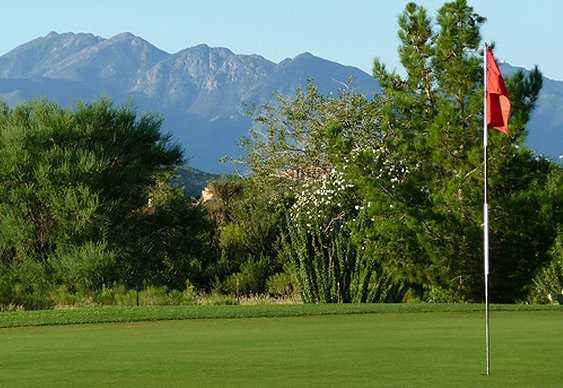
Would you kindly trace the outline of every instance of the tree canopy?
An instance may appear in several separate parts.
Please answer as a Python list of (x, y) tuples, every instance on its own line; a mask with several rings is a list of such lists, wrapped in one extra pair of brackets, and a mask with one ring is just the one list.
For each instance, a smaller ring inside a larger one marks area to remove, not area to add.
[(25, 277), (30, 268), (38, 268), (43, 281), (67, 284), (71, 289), (92, 289), (118, 281), (135, 287), (145, 282), (184, 287), (187, 278), (198, 282), (198, 272), (206, 271), (199, 260), (206, 254), (200, 254), (209, 240), (210, 226), (202, 210), (192, 206), (190, 199), (170, 184), (173, 172), (182, 159), (180, 147), (171, 144), (169, 137), (160, 132), (161, 118), (153, 115), (138, 116), (129, 107), (115, 108), (107, 101), (100, 101), (90, 105), (80, 104), (73, 110), (65, 110), (48, 102), (36, 101), (11, 109), (4, 105), (0, 107), (0, 260), (3, 274), (14, 279), (2, 291), (9, 296), (17, 291), (18, 276), (25, 287), (31, 287)]
[[(116, 107), (104, 100), (66, 110), (43, 100), (11, 108), (0, 104), (0, 304), (43, 308), (60, 287), (74, 294), (98, 292), (103, 299), (106, 287), (121, 287), (127, 290), (164, 286), (177, 298), (194, 299), (194, 293), (223, 292), (239, 297), (268, 293), (292, 298), (298, 292), (306, 303), (377, 302), (473, 302), (483, 298), (482, 224), (483, 220), (483, 44), (479, 30), (486, 21), (464, 0), (446, 2), (432, 18), (424, 7), (409, 2), (398, 19), (399, 53), (403, 71), (391, 71), (377, 58), (372, 71), (381, 87), (381, 93), (369, 98), (354, 91), (353, 81), (338, 95), (322, 95), (312, 82), (289, 97), (281, 96), (258, 112), (249, 137), (243, 141), (249, 175), (219, 180), (208, 186), (203, 199), (189, 198), (177, 184), (183, 153), (162, 130), (159, 115), (138, 115), (129, 107)], [(489, 191), (491, 259), (490, 295), (493, 302), (553, 302), (563, 286), (561, 223), (563, 219), (563, 167), (534, 153), (525, 146), (529, 120), (542, 87), (542, 74), (537, 68), (505, 78), (513, 107), (508, 136), (491, 129), (489, 140)]]
[[(261, 124), (249, 141), (249, 163), (258, 178), (292, 191), (296, 195), (292, 212), (300, 214), (289, 221), (302, 231), (303, 237), (293, 234), (294, 257), (318, 257), (319, 263), (296, 261), (303, 271), (303, 279), (315, 285), (327, 281), (342, 285), (344, 272), (357, 270), (359, 263), (375, 276), (364, 287), (376, 287), (376, 278), (387, 279), (408, 298), (431, 300), (437, 295), (445, 300), (479, 300), (482, 295), (482, 195), (483, 179), (482, 158), (483, 86), (481, 25), (486, 21), (463, 0), (457, 0), (441, 6), (434, 22), (423, 7), (410, 2), (399, 18), (400, 57), (405, 73), (390, 72), (380, 60), (375, 60), (373, 72), (384, 91), (372, 101), (348, 91), (337, 97), (322, 97), (312, 84), (293, 99), (281, 99), (278, 105), (269, 107), (257, 120)], [(528, 121), (542, 86), (541, 72), (537, 68), (526, 75), (520, 71), (506, 80), (513, 108), (509, 138), (492, 130), (490, 139), (491, 266), (491, 293), (495, 301), (513, 301), (523, 298), (535, 272), (549, 261), (548, 251), (553, 243), (561, 220), (561, 167), (535, 154), (524, 146)], [(344, 270), (348, 264), (337, 264), (333, 237), (325, 232), (334, 228), (350, 237), (353, 244), (344, 255), (354, 270)]]

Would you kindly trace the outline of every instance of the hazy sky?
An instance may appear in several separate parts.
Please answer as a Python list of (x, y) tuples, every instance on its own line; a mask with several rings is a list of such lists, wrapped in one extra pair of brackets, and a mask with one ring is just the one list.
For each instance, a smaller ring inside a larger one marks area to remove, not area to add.
[[(158, 1), (140, 0), (50, 0), (19, 0), (2, 3), (2, 21), (0, 25), (0, 55), (21, 44), (51, 31), (62, 32), (90, 32), (106, 38), (126, 30), (140, 36), (162, 49), (172, 53), (200, 43), (231, 48), (234, 52), (247, 54), (256, 53), (277, 62), (305, 51), (345, 64), (356, 66), (370, 73), (373, 59), (377, 55), (392, 68), (398, 66), (396, 27), (397, 17), (407, 0), (285, 0), (281, 1), (255, 0), (214, 0), (202, 1), (162, 0)], [(496, 57), (515, 65), (530, 67), (537, 63), (547, 77), (563, 80), (563, 24), (560, 19), (563, 14), (563, 0), (469, 0), (477, 12), (489, 19), (483, 30), (484, 37), (497, 43)], [(444, 1), (440, 0), (419, 0), (433, 13)]]

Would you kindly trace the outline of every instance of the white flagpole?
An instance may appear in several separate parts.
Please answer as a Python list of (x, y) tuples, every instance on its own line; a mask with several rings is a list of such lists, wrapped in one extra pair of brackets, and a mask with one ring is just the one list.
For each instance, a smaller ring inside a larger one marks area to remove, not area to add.
[(489, 266), (489, 237), (488, 202), (488, 181), (487, 177), (488, 173), (487, 158), (488, 135), (487, 120), (487, 51), (488, 47), (485, 42), (484, 57), (484, 100), (483, 123), (483, 135), (484, 157), (484, 194), (483, 217), (484, 222), (483, 231), (484, 264), (485, 298), (485, 327), (486, 363), (486, 375), (489, 376), (490, 372), (491, 355), (490, 348), (490, 318), (489, 311), (488, 288)]

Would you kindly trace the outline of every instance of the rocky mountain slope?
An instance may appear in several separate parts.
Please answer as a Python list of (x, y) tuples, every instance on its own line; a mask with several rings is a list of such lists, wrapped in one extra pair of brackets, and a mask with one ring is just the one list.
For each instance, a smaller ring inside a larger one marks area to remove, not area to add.
[[(291, 94), (311, 78), (323, 93), (337, 93), (350, 78), (354, 79), (353, 88), (370, 96), (379, 91), (379, 86), (371, 76), (356, 68), (335, 63), (307, 53), (275, 63), (257, 55), (238, 55), (226, 48), (210, 47), (202, 44), (171, 54), (163, 51), (141, 38), (129, 33), (122, 33), (108, 39), (84, 33), (70, 33), (58, 34), (53, 32), (22, 45), (0, 57), (0, 98), (13, 105), (32, 98), (47, 97), (65, 106), (72, 106), (76, 100), (90, 101), (103, 96), (110, 97), (118, 103), (131, 103), (140, 111), (160, 112), (165, 117), (164, 130), (172, 133), (185, 148), (191, 165), (207, 171), (220, 172), (229, 171), (230, 167), (218, 163), (219, 158), (224, 155), (240, 155), (238, 143), (241, 136), (246, 134), (250, 125), (246, 112), (249, 106), (258, 106), (271, 100), (274, 93)], [(547, 80), (538, 108), (532, 119), (529, 144), (539, 152), (554, 156), (563, 153), (563, 82)]]

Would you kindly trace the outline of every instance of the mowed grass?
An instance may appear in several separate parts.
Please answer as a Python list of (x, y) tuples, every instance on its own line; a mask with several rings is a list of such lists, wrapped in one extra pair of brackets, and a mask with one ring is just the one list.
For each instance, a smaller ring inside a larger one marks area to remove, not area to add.
[(118, 387), (219, 386), (284, 387), (369, 386), (445, 386), (558, 387), (563, 385), (563, 316), (561, 308), (548, 311), (495, 311), (492, 315), (493, 345), (493, 376), (483, 376), (483, 314), (477, 311), (410, 312), (404, 312), (321, 315), (289, 317), (175, 320), (146, 322), (6, 328), (0, 330), (0, 387), (114, 386)]
[[(478, 312), (483, 310), (483, 304), (298, 304), (288, 305), (260, 304), (258, 305), (240, 305), (236, 306), (222, 305), (178, 306), (150, 306), (134, 307), (120, 306), (46, 310), (40, 311), (17, 311), (0, 313), (0, 328), (6, 327), (57, 325), (121, 322), (221, 318), (291, 317), (298, 316), (356, 314), (383, 313), (430, 312)], [(491, 305), (492, 311), (563, 311), (562, 306), (552, 305), (547, 305), (503, 304), (505, 305)]]

